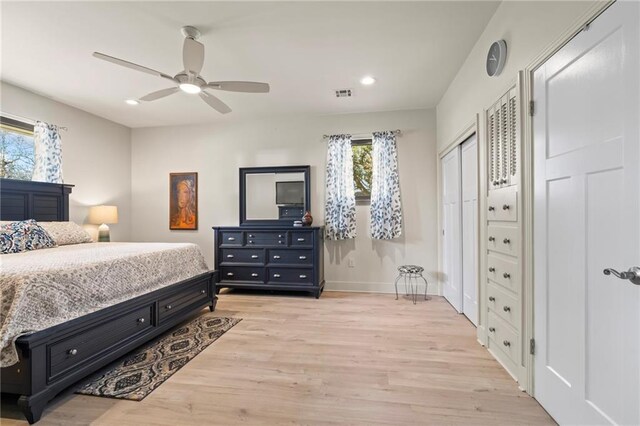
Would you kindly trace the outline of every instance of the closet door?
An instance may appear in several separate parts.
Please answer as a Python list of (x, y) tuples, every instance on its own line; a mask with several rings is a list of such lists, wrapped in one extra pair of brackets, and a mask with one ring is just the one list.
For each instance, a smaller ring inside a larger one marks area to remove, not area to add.
[(461, 245), (461, 161), (460, 148), (458, 145), (442, 159), (443, 193), (443, 280), (443, 295), (458, 312), (462, 312), (462, 286)]
[(477, 275), (478, 241), (477, 237), (478, 211), (477, 158), (477, 139), (475, 134), (462, 144), (461, 153), (462, 203), (462, 274), (463, 302), (462, 311), (474, 325), (477, 325)]

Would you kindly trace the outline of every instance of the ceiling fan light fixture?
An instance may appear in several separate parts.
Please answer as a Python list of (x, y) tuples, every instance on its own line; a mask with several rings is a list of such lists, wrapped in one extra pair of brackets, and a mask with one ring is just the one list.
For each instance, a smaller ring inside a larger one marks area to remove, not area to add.
[(128, 99), (124, 101), (126, 103), (133, 106), (138, 105), (140, 102), (138, 100), (132, 99)]
[(191, 83), (181, 83), (179, 86), (180, 89), (186, 93), (192, 94), (196, 94), (201, 92), (202, 90), (199, 86)]

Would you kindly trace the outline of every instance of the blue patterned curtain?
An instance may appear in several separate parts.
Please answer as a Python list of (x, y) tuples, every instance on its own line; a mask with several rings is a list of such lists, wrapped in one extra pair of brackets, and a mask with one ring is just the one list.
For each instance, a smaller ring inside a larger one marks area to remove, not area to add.
[(335, 135), (330, 137), (328, 144), (326, 179), (325, 225), (327, 239), (334, 240), (353, 239), (356, 235), (356, 211), (355, 192), (353, 176), (353, 158), (350, 135)]
[(38, 121), (34, 126), (34, 140), (35, 162), (32, 180), (37, 181), (55, 183), (63, 183), (62, 168), (62, 146), (60, 134), (57, 126)]
[(397, 149), (395, 135), (393, 131), (373, 132), (372, 149), (372, 180), (370, 214), (370, 231), (373, 239), (390, 239), (399, 237), (402, 233), (402, 211), (397, 160)]

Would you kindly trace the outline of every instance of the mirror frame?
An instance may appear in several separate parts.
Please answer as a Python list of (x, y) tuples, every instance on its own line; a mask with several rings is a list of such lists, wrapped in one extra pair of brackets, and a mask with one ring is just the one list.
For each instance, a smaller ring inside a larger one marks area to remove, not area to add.
[(304, 210), (311, 210), (310, 181), (310, 165), (304, 165), (302, 166), (284, 166), (262, 167), (244, 167), (239, 169), (239, 179), (240, 183), (239, 200), (239, 222), (240, 226), (255, 226), (253, 225), (278, 227), (287, 226), (293, 226), (294, 219), (261, 219), (255, 220), (247, 219), (246, 214), (246, 177), (248, 174), (271, 173), (303, 173), (305, 184), (305, 206)]

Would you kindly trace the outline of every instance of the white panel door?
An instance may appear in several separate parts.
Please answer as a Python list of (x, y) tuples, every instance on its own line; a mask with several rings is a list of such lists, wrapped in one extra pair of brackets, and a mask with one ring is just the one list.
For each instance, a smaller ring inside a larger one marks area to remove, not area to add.
[(640, 3), (618, 1), (534, 73), (534, 242), (535, 396), (559, 424), (640, 424), (640, 285), (602, 273), (606, 267), (622, 271), (640, 265), (640, 95), (639, 39)]
[(478, 239), (477, 235), (478, 213), (477, 159), (477, 139), (475, 133), (461, 145), (462, 207), (462, 274), (463, 302), (462, 311), (474, 325), (477, 325), (477, 264), (478, 252), (477, 247)]
[(442, 159), (443, 191), (443, 228), (444, 232), (443, 241), (443, 295), (458, 312), (462, 312), (462, 287), (461, 264), (461, 191), (460, 147), (457, 146)]

